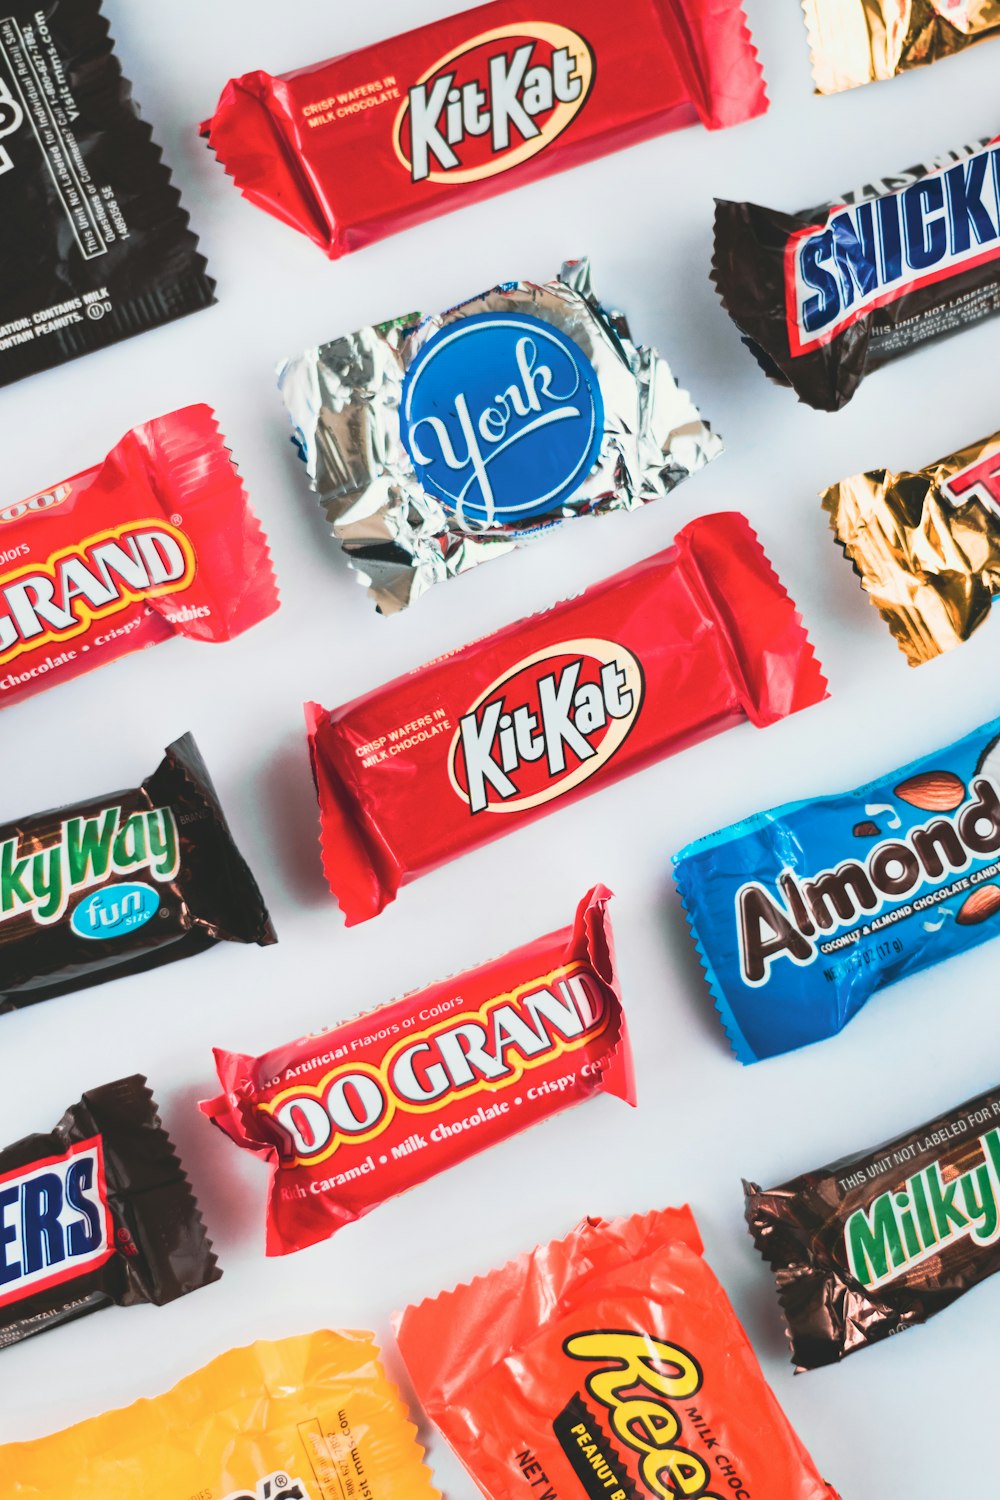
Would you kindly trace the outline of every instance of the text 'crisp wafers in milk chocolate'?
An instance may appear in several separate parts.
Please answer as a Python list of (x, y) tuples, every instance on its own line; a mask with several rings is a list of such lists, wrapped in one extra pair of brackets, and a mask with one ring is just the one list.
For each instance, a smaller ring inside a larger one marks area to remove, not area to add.
[(748, 1063), (835, 1035), (880, 989), (1000, 934), (1000, 722), (997, 718), (956, 742), (850, 792), (808, 798), (753, 815), (691, 844), (675, 856), (675, 877), (717, 1010), (739, 1060)]
[(1000, 1089), (995, 1088), (882, 1145), (843, 1158), (767, 1190), (745, 1182), (747, 1220), (754, 1242), (774, 1273), (795, 1364), (801, 1370), (817, 1368), (923, 1322), (1000, 1269)]
[(266, 945), (277, 941), (260, 890), (234, 841), (206, 767), (190, 734), (169, 745), (158, 768), (139, 786), (0, 824), (0, 1012), (16, 1009), (98, 983), (153, 968), (199, 952), (222, 940)]
[(1000, 137), (969, 145), (856, 190), (822, 206), (792, 215), (751, 203), (717, 200), (712, 278), (723, 303), (751, 352), (771, 380), (793, 388), (800, 400), (818, 409), (835, 410), (849, 402), (866, 374), (926, 343), (1000, 312)]
[(326, 1238), (391, 1197), (560, 1110), (605, 1092), (635, 1104), (631, 1051), (618, 987), (606, 889), (597, 886), (581, 901), (572, 926), (550, 934), (479, 967), (254, 1058), (216, 1049), (215, 1061), (223, 1093), (200, 1107), (236, 1144), (266, 1159), (272, 1171), (266, 1229), (268, 1254), (285, 1254)]
[(0, 386), (211, 305), (215, 289), (167, 168), (121, 72), (98, 0), (10, 0), (0, 10), (0, 349)]
[(450, 654), (335, 710), (307, 705), (309, 743), (319, 798), (324, 869), (349, 925), (376, 916), (402, 887), (443, 863), (726, 728), (748, 721), (761, 728), (823, 699), (827, 686), (796, 610), (744, 516), (724, 512), (694, 520), (677, 535), (673, 546), (574, 597)]
[(600, 305), (591, 286), (589, 261), (566, 263), (559, 277), (547, 283), (507, 282), (433, 317), (417, 314), (369, 327), (310, 350), (280, 367), (279, 382), (309, 477), (344, 551), (383, 614), (404, 608), (434, 584), (508, 551), (565, 518), (636, 509), (664, 495), (718, 454), (722, 446), (656, 350), (634, 344), (625, 317)]
[[(228, 82), (203, 134), (247, 199), (309, 237), (334, 258), (412, 225), (699, 120), (711, 129), (732, 125), (764, 112), (768, 104), (761, 71), (739, 0), (619, 0), (613, 11), (601, 0), (496, 0), (370, 46), (278, 77), (259, 70)], [(659, 182), (648, 181), (646, 191), (660, 192)]]
[(987, 620), (1000, 590), (1000, 437), (1000, 432), (916, 471), (874, 470), (857, 474), (829, 487), (821, 497), (834, 535), (911, 666), (921, 664), (962, 643)]
[[(151, 1303), (159, 1307), (212, 1282), (221, 1275), (193, 1195), (143, 1076), (133, 1076), (86, 1092), (50, 1132), (30, 1135), (0, 1152), (0, 1349), (104, 1307)], [(0, 1463), (0, 1483), (12, 1473)]]

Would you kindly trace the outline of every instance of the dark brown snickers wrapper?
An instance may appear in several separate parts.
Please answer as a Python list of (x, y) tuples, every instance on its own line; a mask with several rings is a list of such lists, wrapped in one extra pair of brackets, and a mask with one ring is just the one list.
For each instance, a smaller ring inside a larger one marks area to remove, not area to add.
[(31, 1135), (0, 1152), (0, 1349), (109, 1305), (165, 1304), (217, 1280), (221, 1275), (192, 1192), (143, 1076), (135, 1075), (85, 1093), (50, 1133)]
[(752, 204), (717, 200), (712, 278), (725, 308), (765, 373), (777, 383), (792, 387), (801, 401), (821, 410), (836, 410), (849, 402), (865, 375), (915, 348), (1000, 311), (1000, 138), (980, 141), (795, 215)]
[(267, 945), (277, 940), (257, 883), (235, 844), (207, 770), (191, 735), (172, 743), (158, 769), (138, 787), (0, 825), (0, 1011), (8, 1011), (110, 979), (146, 970), (200, 951), (222, 940)]
[(922, 1323), (1000, 1268), (1000, 1086), (876, 1148), (843, 1159), (768, 1190), (744, 1181), (747, 1221), (756, 1246), (773, 1271), (797, 1369), (802, 1371), (833, 1363), (860, 1348)]
[(213, 304), (215, 289), (149, 125), (141, 119), (121, 70), (97, 0), (13, 0), (0, 11), (0, 323), (0, 386)]

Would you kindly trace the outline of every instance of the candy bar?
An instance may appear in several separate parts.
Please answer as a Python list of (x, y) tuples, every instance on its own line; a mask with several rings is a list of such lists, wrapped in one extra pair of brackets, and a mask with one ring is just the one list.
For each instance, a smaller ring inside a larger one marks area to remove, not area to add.
[(278, 596), (267, 544), (209, 406), (187, 407), (131, 430), (101, 463), (24, 500), (0, 507), (0, 707), (123, 656), (177, 636), (204, 641), (229, 641), (276, 611)]
[(138, 787), (0, 824), (0, 1012), (13, 1010), (87, 986), (146, 970), (199, 952), (219, 941), (267, 944), (277, 941), (261, 893), (235, 844), (207, 770), (192, 737), (187, 734), (168, 748), (158, 769)]
[(817, 93), (830, 94), (872, 82), (890, 79), (905, 71), (927, 65), (1000, 33), (1000, 3), (996, 0), (803, 0)]
[(1000, 1090), (995, 1088), (888, 1142), (806, 1173), (770, 1190), (745, 1182), (747, 1221), (755, 1244), (774, 1274), (794, 1361), (799, 1370), (814, 1369), (924, 1322), (1000, 1268)]
[(732, 125), (765, 111), (768, 99), (739, 0), (620, 0), (613, 12), (599, 0), (548, 0), (527, 10), (519, 0), (497, 0), (354, 52), (277, 77), (260, 70), (230, 81), (202, 132), (246, 198), (309, 237), (333, 259), (426, 219), (699, 120), (711, 129)]
[(607, 908), (610, 893), (598, 886), (580, 903), (574, 926), (548, 935), (499, 959), (256, 1058), (215, 1050), (222, 1095), (201, 1105), (205, 1114), (240, 1146), (263, 1157), (271, 1167), (267, 1250), (280, 1255), (320, 1241), (392, 1196), (549, 1115), (603, 1091), (635, 1104), (631, 1054), (620, 1001)]
[(98, 0), (8, 0), (0, 20), (0, 220), (5, 227), (0, 253), (0, 386), (212, 305), (215, 289), (166, 165), (118, 64)]
[(377, 915), (403, 885), (454, 857), (667, 756), (747, 718), (760, 728), (824, 698), (825, 683), (794, 605), (779, 582), (746, 520), (733, 512), (699, 518), (680, 531), (673, 547), (560, 604), (459, 650), (332, 712), (307, 705), (309, 741), (320, 804), (324, 869), (349, 925)]
[(677, 1494), (703, 1500), (758, 1496), (784, 1500), (838, 1500), (832, 1488), (822, 1480), (768, 1386), (725, 1292), (703, 1259), (700, 1235), (690, 1209), (668, 1209), (609, 1222), (586, 1218), (564, 1239), (540, 1247), (471, 1282), (407, 1309), (396, 1320), (398, 1343), (416, 1393), (485, 1496), (498, 1500), (522, 1493), (597, 1500), (669, 1500)]
[(774, 382), (791, 387), (803, 403), (832, 412), (848, 402), (867, 373), (927, 342), (1000, 312), (1000, 138), (983, 140), (851, 192), (829, 204), (791, 215), (753, 204), (717, 200), (712, 278), (724, 305), (762, 369)]
[(695, 842), (675, 856), (675, 876), (715, 1003), (737, 1057), (747, 1064), (839, 1033), (877, 991), (930, 965), (979, 945), (1000, 932), (1000, 724), (998, 718), (952, 744), (849, 793), (809, 798), (759, 813)]
[[(220, 1274), (193, 1195), (144, 1078), (135, 1075), (85, 1093), (49, 1133), (31, 1135), (0, 1152), (0, 1349), (107, 1306), (162, 1305), (216, 1281)], [(20, 1469), (7, 1467), (0, 1449), (0, 1475), (24, 1476)]]
[(371, 1333), (324, 1331), (230, 1351), (183, 1380), (168, 1393), (92, 1419), (45, 1438), (0, 1446), (0, 1474), (14, 1478), (14, 1498), (71, 1495), (74, 1500), (104, 1500), (127, 1492), (151, 1500), (177, 1500), (178, 1496), (223, 1500), (341, 1500), (341, 1496), (387, 1500), (442, 1500), (423, 1461), (423, 1452), (396, 1388), (387, 1380)]
[(346, 554), (383, 614), (403, 608), (432, 586), (547, 530), (560, 518), (635, 509), (659, 497), (718, 454), (722, 447), (656, 351), (633, 344), (625, 317), (602, 307), (592, 292), (588, 261), (568, 263), (557, 280), (542, 285), (510, 281), (434, 317), (417, 314), (364, 329), (310, 350), (282, 366), (279, 381), (309, 478)]
[(914, 472), (881, 469), (855, 475), (827, 488), (822, 497), (834, 535), (912, 667), (963, 643), (987, 619), (1000, 588), (1000, 433)]

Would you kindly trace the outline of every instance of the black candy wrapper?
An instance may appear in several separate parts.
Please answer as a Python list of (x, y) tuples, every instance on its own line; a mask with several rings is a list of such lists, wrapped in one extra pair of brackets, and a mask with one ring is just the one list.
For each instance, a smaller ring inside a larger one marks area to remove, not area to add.
[(69, 1109), (51, 1132), (32, 1135), (0, 1151), (0, 1349), (56, 1326), (111, 1305), (165, 1304), (213, 1282), (221, 1276), (194, 1197), (144, 1077), (137, 1075), (91, 1090)]
[(150, 127), (141, 118), (116, 58), (98, 0), (7, 0), (0, 17), (0, 386), (211, 305), (215, 289)]
[(154, 967), (194, 954), (222, 940), (269, 945), (277, 939), (257, 883), (235, 844), (207, 770), (191, 735), (169, 746), (158, 769), (139, 786), (0, 825), (0, 1012), (14, 1010), (70, 991)]

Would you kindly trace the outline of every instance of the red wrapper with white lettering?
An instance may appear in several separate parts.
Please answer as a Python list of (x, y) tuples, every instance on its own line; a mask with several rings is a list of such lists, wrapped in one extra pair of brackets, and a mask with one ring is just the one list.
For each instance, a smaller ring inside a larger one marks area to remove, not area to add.
[(228, 82), (212, 118), (201, 127), (222, 164), (248, 199), (306, 235), (333, 258), (447, 211), (701, 120), (709, 129), (733, 125), (765, 111), (768, 97), (739, 0), (617, 0), (497, 0), (345, 55), (277, 77), (258, 70)]
[(605, 887), (595, 887), (580, 903), (573, 926), (546, 936), (482, 966), (256, 1058), (215, 1050), (222, 1095), (201, 1105), (202, 1111), (240, 1146), (265, 1158), (271, 1169), (266, 1243), (268, 1255), (280, 1255), (312, 1245), (434, 1174), (571, 1105), (605, 1092), (635, 1105), (632, 1056), (620, 999)]
[(380, 913), (404, 885), (458, 855), (746, 719), (761, 728), (825, 698), (826, 684), (796, 610), (745, 518), (734, 512), (699, 517), (679, 533), (673, 546), (577, 596), (457, 651), (333, 711), (307, 705), (309, 740), (321, 811), (322, 853), (327, 879), (350, 925)]
[(227, 641), (277, 610), (278, 595), (267, 544), (210, 407), (196, 404), (133, 428), (101, 463), (23, 501), (0, 505), (0, 707), (133, 652), (177, 636), (204, 641)]

